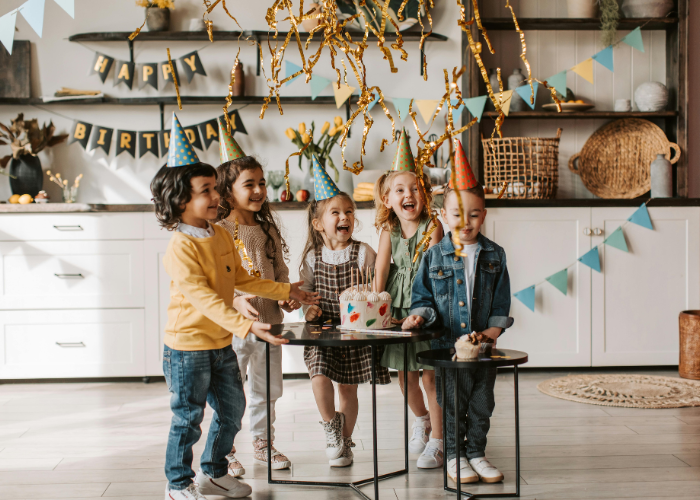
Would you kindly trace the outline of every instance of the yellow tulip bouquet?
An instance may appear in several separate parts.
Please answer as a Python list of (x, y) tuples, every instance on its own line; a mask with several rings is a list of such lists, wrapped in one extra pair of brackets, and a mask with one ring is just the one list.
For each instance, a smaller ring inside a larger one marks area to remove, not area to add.
[[(314, 122), (311, 123), (310, 135), (304, 122), (300, 123), (297, 131), (290, 127), (284, 133), (300, 150), (308, 144), (308, 147), (304, 150), (303, 154), (311, 163), (314, 154), (325, 169), (328, 162), (335, 172), (335, 181), (337, 182), (339, 178), (339, 172), (330, 155), (332, 149), (339, 141), (343, 127), (343, 121), (340, 116), (336, 116), (333, 122), (334, 124), (332, 128), (329, 122), (325, 122), (321, 128), (321, 135), (315, 143), (310, 140), (314, 136), (315, 126)], [(299, 168), (302, 169), (302, 157), (300, 154), (299, 159)]]

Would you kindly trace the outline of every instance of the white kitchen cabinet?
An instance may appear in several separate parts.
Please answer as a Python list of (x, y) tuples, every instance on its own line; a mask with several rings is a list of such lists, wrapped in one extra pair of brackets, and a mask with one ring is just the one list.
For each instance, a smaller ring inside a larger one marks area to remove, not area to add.
[(163, 376), (162, 361), (164, 330), (167, 323), (167, 309), (170, 299), (169, 285), (171, 281), (165, 270), (162, 260), (170, 240), (144, 240), (144, 249), (145, 307), (145, 323), (146, 333), (145, 342), (146, 364), (146, 376)]
[(143, 219), (141, 213), (53, 213), (51, 214), (6, 214), (0, 215), (0, 241), (71, 241), (94, 240), (143, 240)]
[[(589, 237), (583, 234), (584, 227), (590, 226), (590, 208), (494, 208), (488, 210), (482, 233), (503, 247), (506, 253), (512, 294), (540, 281), (573, 263), (590, 248), (591, 242)], [(535, 312), (531, 311), (516, 298), (512, 297), (511, 314), (515, 321), (513, 327), (507, 330), (497, 343), (502, 347), (521, 350), (529, 353), (529, 366), (591, 366), (590, 269), (579, 263), (571, 268), (569, 274), (568, 292), (566, 296), (548, 283), (536, 287), (536, 299)]]
[[(682, 310), (697, 309), (700, 304), (700, 207), (651, 207), (649, 211), (654, 231), (628, 222), (623, 228), (629, 249), (629, 254), (609, 246), (600, 247), (602, 273), (592, 273), (592, 365), (597, 366), (661, 365), (676, 365), (679, 357), (678, 316)], [(592, 208), (591, 228), (603, 230), (602, 235), (592, 237), (593, 244), (599, 244), (629, 218), (634, 209), (626, 208)]]

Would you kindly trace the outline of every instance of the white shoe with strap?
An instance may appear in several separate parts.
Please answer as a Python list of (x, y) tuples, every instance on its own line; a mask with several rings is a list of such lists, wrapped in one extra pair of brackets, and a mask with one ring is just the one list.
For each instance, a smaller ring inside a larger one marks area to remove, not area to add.
[(228, 474), (218, 478), (213, 478), (209, 476), (200, 469), (197, 474), (194, 480), (201, 495), (213, 495), (231, 498), (243, 498), (249, 496), (252, 492), (252, 486), (242, 482)]
[(469, 460), (469, 463), (472, 468), (479, 476), (482, 482), (487, 483), (493, 483), (503, 481), (504, 477), (502, 473), (484, 457)]
[[(469, 463), (465, 457), (460, 457), (460, 483), (473, 483), (479, 481), (479, 477), (475, 471), (470, 467)], [(456, 463), (456, 459), (454, 458), (448, 461), (447, 475), (456, 483), (457, 479)]]

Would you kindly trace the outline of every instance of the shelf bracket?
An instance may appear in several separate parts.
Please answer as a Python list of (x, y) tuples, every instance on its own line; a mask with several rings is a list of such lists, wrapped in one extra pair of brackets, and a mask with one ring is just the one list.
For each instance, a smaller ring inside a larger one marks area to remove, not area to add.
[[(345, 103), (346, 107), (346, 123), (348, 122), (351, 116), (350, 100), (349, 96)], [(350, 138), (351, 131), (348, 127), (348, 132), (347, 137)]]
[(128, 40), (128, 44), (130, 57), (130, 62), (133, 63), (134, 63), (134, 55), (133, 44), (133, 40)]
[(160, 129), (161, 131), (165, 130), (164, 125), (164, 119), (165, 121), (164, 115), (165, 105), (162, 101), (160, 104), (159, 102), (160, 118)]

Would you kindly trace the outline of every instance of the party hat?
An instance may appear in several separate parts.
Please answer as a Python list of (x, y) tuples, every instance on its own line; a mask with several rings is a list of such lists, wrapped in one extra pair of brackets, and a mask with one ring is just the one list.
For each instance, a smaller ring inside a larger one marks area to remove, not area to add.
[[(454, 140), (455, 152), (455, 163), (456, 185), (458, 190), (467, 190), (476, 187), (478, 183), (463, 150), (461, 142), (457, 139)], [(450, 179), (449, 187), (455, 190), (452, 179)]]
[(340, 193), (340, 190), (314, 155), (313, 158), (313, 164), (314, 184), (315, 200), (319, 201), (334, 197)]
[(409, 172), (415, 172), (415, 165), (414, 160), (405, 130), (403, 129), (400, 137), (398, 146), (393, 161), (392, 171)]
[(175, 113), (173, 113), (172, 123), (170, 136), (169, 149), (167, 164), (168, 167), (179, 167), (198, 163), (200, 162), (188, 138)]
[(223, 163), (245, 157), (246, 155), (230, 133), (228, 131), (226, 122), (223, 117), (218, 117), (219, 125), (219, 129), (220, 163)]

